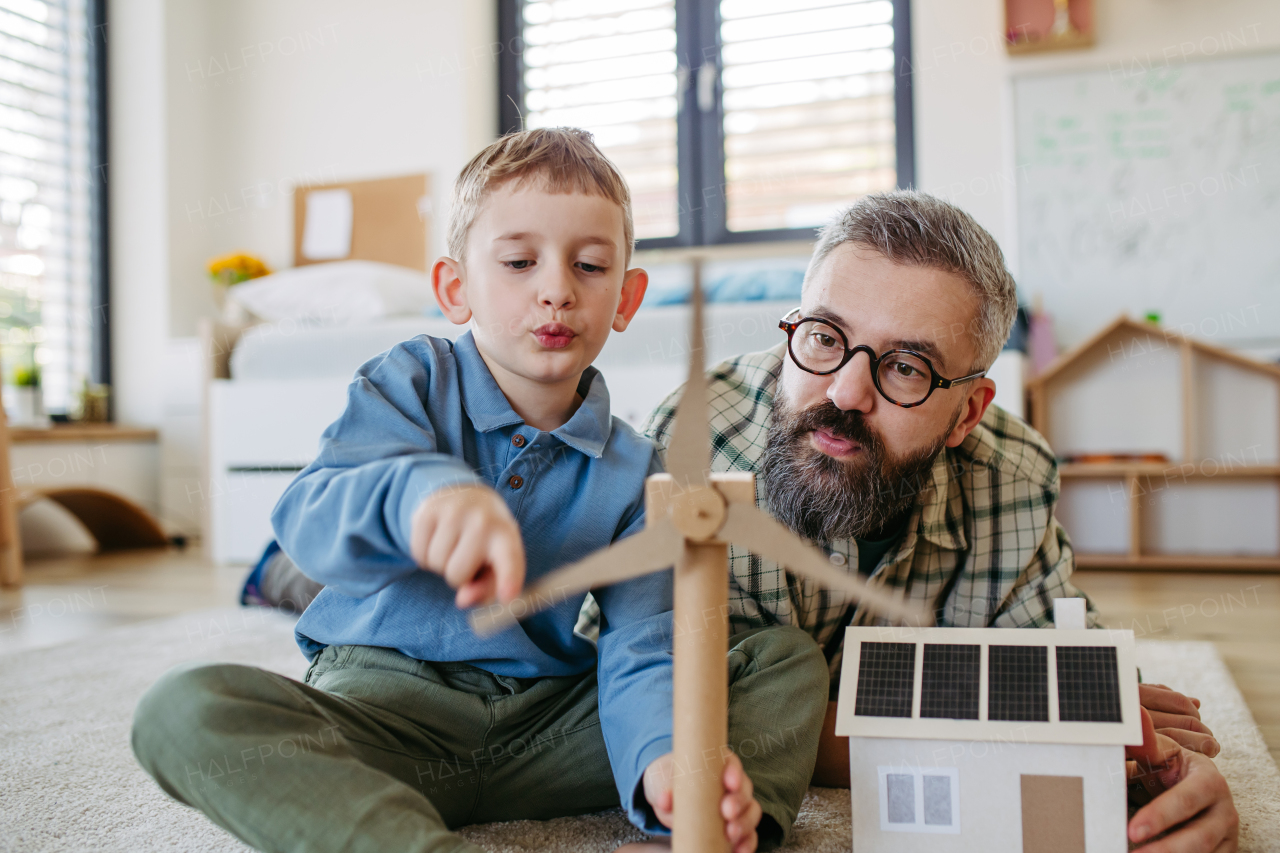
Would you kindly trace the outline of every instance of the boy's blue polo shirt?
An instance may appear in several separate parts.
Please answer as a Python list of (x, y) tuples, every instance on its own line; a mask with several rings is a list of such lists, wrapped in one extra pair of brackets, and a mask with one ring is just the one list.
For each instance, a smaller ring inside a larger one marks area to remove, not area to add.
[(600, 724), (621, 798), (633, 822), (651, 832), (663, 832), (645, 805), (640, 783), (647, 764), (671, 749), (671, 572), (663, 571), (593, 591), (602, 615), (598, 647), (573, 632), (585, 595), (573, 596), (490, 638), (478, 638), (454, 603), (454, 592), (439, 575), (419, 569), (410, 556), (410, 517), (423, 498), (450, 485), (484, 483), (505, 499), (522, 531), (527, 562), (526, 584), (643, 528), (644, 478), (662, 469), (655, 445), (610, 415), (608, 391), (598, 370), (588, 367), (578, 390), (585, 400), (567, 423), (549, 433), (525, 425), (500, 390), (467, 332), (454, 343), (424, 335), (398, 345), (360, 367), (351, 383), (345, 413), (322, 434), (319, 456), (288, 487), (271, 517), (280, 545), (305, 574), (326, 586), (297, 623), (296, 640), (309, 658), (328, 645), (386, 646), (423, 661), (468, 663), (498, 675), (528, 677), (582, 675), (598, 665)]

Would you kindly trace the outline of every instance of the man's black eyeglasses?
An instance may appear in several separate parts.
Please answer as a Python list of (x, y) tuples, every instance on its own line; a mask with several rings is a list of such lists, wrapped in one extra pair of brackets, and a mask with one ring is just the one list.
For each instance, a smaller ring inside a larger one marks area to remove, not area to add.
[(955, 379), (947, 379), (938, 374), (927, 357), (911, 350), (897, 349), (878, 355), (868, 345), (849, 347), (847, 337), (840, 328), (825, 320), (813, 317), (800, 318), (798, 308), (788, 313), (778, 324), (788, 334), (788, 350), (796, 366), (814, 375), (828, 375), (837, 372), (859, 352), (866, 352), (874, 385), (882, 396), (891, 403), (904, 408), (916, 407), (924, 403), (935, 389), (948, 389), (955, 385), (985, 376), (986, 370)]

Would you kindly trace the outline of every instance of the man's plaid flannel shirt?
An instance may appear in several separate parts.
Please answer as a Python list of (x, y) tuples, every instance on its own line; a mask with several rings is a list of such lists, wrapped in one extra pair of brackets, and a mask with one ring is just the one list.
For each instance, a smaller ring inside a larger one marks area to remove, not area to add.
[[(1056, 460), (1044, 439), (1027, 424), (992, 405), (980, 423), (960, 445), (941, 452), (919, 493), (903, 538), (886, 553), (870, 578), (872, 583), (906, 591), (907, 597), (934, 609), (938, 625), (961, 627), (1046, 627), (1052, 623), (1052, 600), (1061, 597), (1084, 597), (1069, 582), (1075, 562), (1069, 539), (1053, 513), (1060, 489)], [(777, 564), (733, 546), (730, 550), (730, 632), (776, 624), (796, 625), (808, 631), (825, 651), (834, 688), (839, 679), (844, 626), (878, 624), (878, 620), (844, 596), (787, 573)], [(769, 350), (740, 356), (715, 366), (707, 375), (713, 471), (760, 471), (772, 414), (772, 402), (785, 355), (785, 344)], [(644, 431), (665, 450), (683, 387), (670, 394), (650, 416)], [(859, 566), (855, 540), (815, 543), (851, 573)], [(756, 479), (756, 503), (769, 510), (761, 476)], [(1090, 603), (1090, 623), (1096, 623), (1096, 613)]]

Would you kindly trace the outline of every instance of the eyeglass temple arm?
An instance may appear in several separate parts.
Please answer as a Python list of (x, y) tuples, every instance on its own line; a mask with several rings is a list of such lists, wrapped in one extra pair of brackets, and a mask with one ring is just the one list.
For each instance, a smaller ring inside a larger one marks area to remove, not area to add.
[(955, 385), (981, 378), (986, 375), (987, 370), (983, 370), (966, 376), (954, 379), (947, 379), (939, 376), (936, 387), (943, 389), (948, 389)]

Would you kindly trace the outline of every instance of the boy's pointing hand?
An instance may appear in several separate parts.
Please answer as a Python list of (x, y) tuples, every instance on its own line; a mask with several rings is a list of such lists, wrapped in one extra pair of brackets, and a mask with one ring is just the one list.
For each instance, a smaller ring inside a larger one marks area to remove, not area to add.
[(492, 601), (495, 595), (504, 605), (520, 595), (525, 575), (525, 556), (519, 527), (504, 501), (490, 488), (483, 486), (464, 486), (444, 489), (426, 498), (413, 513), (411, 535), (411, 556), (421, 568), (441, 575), (457, 593), (455, 601), (461, 610)]

